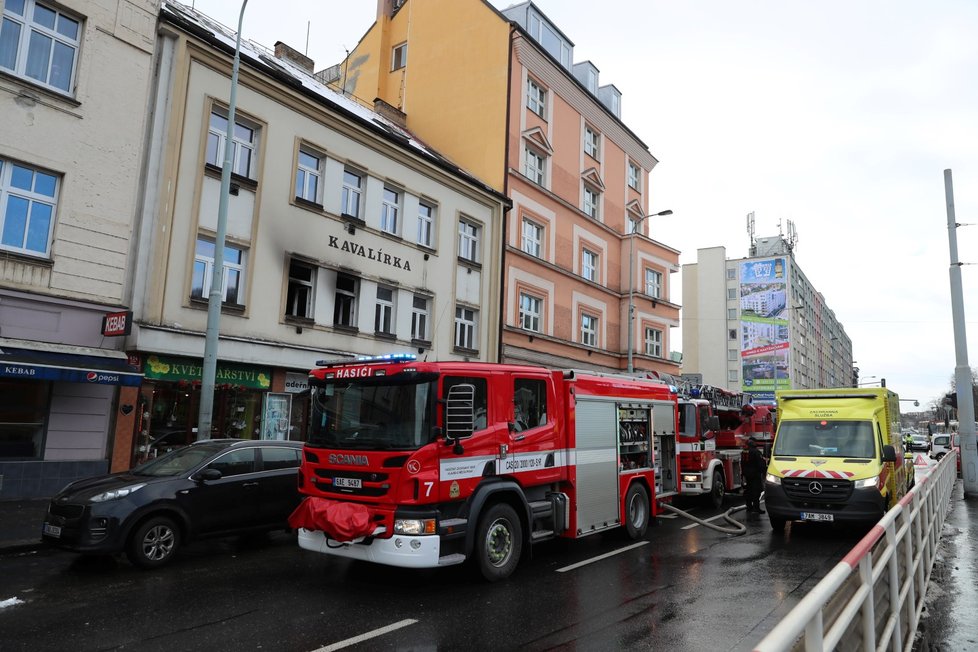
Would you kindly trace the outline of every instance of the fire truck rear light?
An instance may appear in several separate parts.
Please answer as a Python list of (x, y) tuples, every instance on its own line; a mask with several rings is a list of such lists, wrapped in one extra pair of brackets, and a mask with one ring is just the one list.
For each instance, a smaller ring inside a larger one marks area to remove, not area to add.
[(396, 519), (394, 523), (394, 533), (406, 535), (434, 535), (436, 532), (436, 519)]

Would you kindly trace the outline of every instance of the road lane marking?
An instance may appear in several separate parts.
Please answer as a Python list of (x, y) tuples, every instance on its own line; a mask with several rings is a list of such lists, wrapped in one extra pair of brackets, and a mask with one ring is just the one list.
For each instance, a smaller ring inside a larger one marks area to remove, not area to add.
[(641, 546), (647, 545), (649, 541), (642, 541), (611, 552), (565, 567), (556, 570), (556, 572), (566, 572), (613, 556)]
[(406, 619), (387, 626), (341, 641), (317, 649), (312, 652), (330, 652), (354, 645), (373, 638), (389, 633), (418, 622), (416, 619)]

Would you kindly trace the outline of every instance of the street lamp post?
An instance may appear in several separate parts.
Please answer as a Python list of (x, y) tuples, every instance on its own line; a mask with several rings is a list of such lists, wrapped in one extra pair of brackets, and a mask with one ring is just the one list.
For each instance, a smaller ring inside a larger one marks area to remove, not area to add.
[(637, 220), (633, 220), (634, 229), (631, 235), (630, 244), (629, 267), (629, 291), (627, 337), (628, 337), (627, 350), (627, 370), (629, 374), (633, 373), (633, 347), (634, 293), (634, 241), (640, 227), (648, 218), (653, 217), (670, 215), (674, 212), (668, 209), (654, 214), (646, 215)]
[(208, 296), (208, 310), (203, 361), (197, 435), (197, 440), (210, 438), (213, 415), (214, 392), (221, 311), (223, 299), (223, 265), (233, 153), (233, 144), (242, 25), (245, 10), (248, 0), (243, 0), (240, 11), (233, 62), (228, 109), (228, 119), (221, 179), (221, 185), (211, 284)]

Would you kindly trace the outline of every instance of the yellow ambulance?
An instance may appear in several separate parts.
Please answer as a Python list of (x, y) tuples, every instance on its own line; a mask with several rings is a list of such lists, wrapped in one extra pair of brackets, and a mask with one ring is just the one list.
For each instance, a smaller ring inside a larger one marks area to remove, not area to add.
[(913, 486), (913, 463), (905, 458), (900, 431), (899, 397), (885, 387), (803, 390), (786, 390), (777, 392), (778, 424), (765, 482), (765, 504), (772, 527), (778, 531), (789, 520), (835, 523), (874, 523)]

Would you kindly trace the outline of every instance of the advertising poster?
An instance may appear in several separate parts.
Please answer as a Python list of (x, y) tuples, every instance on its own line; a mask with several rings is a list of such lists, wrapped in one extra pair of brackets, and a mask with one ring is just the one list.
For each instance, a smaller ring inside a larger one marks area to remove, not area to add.
[(766, 260), (750, 260), (740, 264), (740, 285), (742, 390), (761, 400), (773, 400), (775, 389), (788, 389), (789, 347), (789, 316), (787, 306), (787, 280), (785, 259), (780, 257)]

